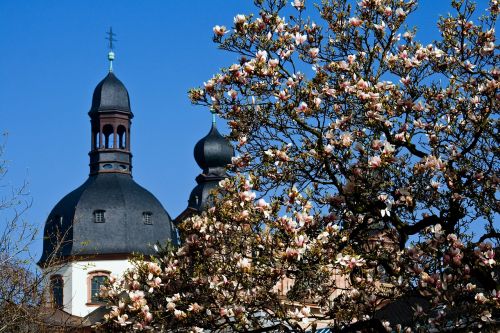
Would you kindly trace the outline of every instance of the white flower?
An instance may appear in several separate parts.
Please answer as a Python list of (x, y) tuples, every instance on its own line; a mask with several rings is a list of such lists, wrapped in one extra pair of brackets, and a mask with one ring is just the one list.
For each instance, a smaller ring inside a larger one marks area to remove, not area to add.
[(213, 32), (218, 36), (222, 36), (227, 33), (229, 32), (226, 28), (225, 26), (221, 26), (217, 25), (213, 27)]
[(406, 16), (406, 12), (400, 7), (396, 9), (395, 13), (397, 17), (404, 17)]
[(319, 53), (319, 49), (317, 48), (310, 48), (308, 52), (311, 57), (311, 58), (315, 58), (317, 57)]
[(263, 50), (259, 50), (256, 54), (256, 58), (258, 62), (266, 62), (267, 60), (268, 55), (267, 51)]
[(242, 24), (246, 22), (246, 18), (245, 15), (241, 14), (239, 14), (234, 17), (234, 23), (237, 24)]
[(292, 37), (295, 41), (296, 45), (300, 45), (304, 43), (307, 39), (307, 34), (300, 34), (300, 32), (296, 32)]
[(237, 267), (238, 267), (243, 270), (247, 270), (251, 268), (251, 263), (248, 258), (240, 258), (238, 262), (237, 263)]
[(374, 25), (375, 29), (380, 30), (378, 31), (383, 31), (385, 29), (386, 25), (384, 21), (381, 21), (381, 24), (376, 24)]
[(279, 59), (270, 59), (268, 62), (269, 66), (272, 68), (274, 68), (279, 65)]
[(295, 8), (300, 11), (304, 9), (304, 1), (300, 0), (293, 0), (295, 1), (291, 2), (291, 5)]

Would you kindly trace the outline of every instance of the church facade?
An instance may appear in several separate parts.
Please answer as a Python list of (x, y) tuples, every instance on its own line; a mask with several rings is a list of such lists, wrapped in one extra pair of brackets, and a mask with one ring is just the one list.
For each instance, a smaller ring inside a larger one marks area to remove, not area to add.
[[(94, 90), (89, 116), (91, 121), (90, 135), (91, 149), (89, 153), (90, 163), (89, 177), (82, 185), (62, 198), (51, 211), (45, 223), (43, 250), (39, 265), (48, 277), (49, 289), (48, 300), (53, 307), (75, 317), (85, 317), (100, 308), (105, 302), (99, 295), (100, 286), (112, 276), (120, 276), (131, 266), (129, 259), (136, 255), (151, 255), (155, 253), (154, 244), (179, 243), (174, 222), (160, 202), (153, 194), (135, 182), (132, 176), (131, 127), (133, 116), (128, 91), (112, 70), (113, 53), (109, 52), (110, 71)], [(196, 144), (194, 153), (196, 161), (203, 171), (196, 179), (197, 185), (190, 195), (187, 208), (176, 220), (199, 212), (209, 206), (209, 193), (226, 176), (225, 168), (231, 161), (233, 149), (227, 140), (218, 132), (214, 122), (208, 135)]]

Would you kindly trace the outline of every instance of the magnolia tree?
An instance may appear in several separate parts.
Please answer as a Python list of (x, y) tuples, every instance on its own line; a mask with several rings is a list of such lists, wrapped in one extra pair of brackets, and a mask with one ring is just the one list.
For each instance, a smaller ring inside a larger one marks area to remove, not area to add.
[[(438, 19), (439, 39), (431, 44), (419, 43), (416, 29), (408, 27), (405, 22), (418, 9), (416, 0), (334, 0), (314, 4), (301, 1), (257, 0), (255, 15), (236, 15), (233, 27), (214, 26), (214, 41), (221, 49), (237, 54), (237, 61), (209, 79), (202, 88), (190, 90), (192, 103), (208, 107), (228, 122), (239, 153), (233, 162), (234, 177), (222, 181), (212, 208), (203, 214), (186, 219), (179, 226), (183, 241), (179, 248), (167, 247), (158, 251), (158, 256), (136, 261), (135, 268), (103, 290), (113, 307), (103, 326), (119, 330), (148, 329), (158, 331), (310, 331), (326, 325), (333, 331), (370, 329), (404, 331), (494, 329), (499, 321), (500, 290), (498, 264), (495, 258), (499, 251), (499, 156), (499, 55), (494, 28), (500, 5), (497, 0), (490, 1), (486, 11), (478, 13), (474, 4), (467, 0), (451, 2), (452, 13)], [(391, 321), (384, 308), (404, 302), (411, 310), (407, 318)], [(278, 287), (286, 280), (289, 288)]]

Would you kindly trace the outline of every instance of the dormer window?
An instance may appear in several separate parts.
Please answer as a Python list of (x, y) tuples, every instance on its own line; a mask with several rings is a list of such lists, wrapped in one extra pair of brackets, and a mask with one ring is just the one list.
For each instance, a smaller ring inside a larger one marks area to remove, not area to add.
[(148, 224), (149, 225), (153, 224), (152, 217), (152, 213), (150, 212), (143, 212), (143, 220), (144, 224)]
[(105, 211), (103, 210), (95, 210), (93, 214), (94, 214), (94, 222), (97, 223), (104, 223), (105, 221), (105, 217), (104, 215)]

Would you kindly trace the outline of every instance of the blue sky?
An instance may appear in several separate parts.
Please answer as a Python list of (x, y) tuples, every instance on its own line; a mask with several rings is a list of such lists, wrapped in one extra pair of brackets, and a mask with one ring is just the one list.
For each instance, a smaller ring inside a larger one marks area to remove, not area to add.
[[(134, 158), (134, 179), (157, 196), (172, 217), (176, 217), (186, 206), (189, 194), (195, 183), (195, 177), (200, 171), (192, 155), (194, 144), (209, 131), (211, 117), (209, 111), (191, 105), (187, 97), (188, 89), (202, 84), (222, 67), (228, 66), (236, 59), (235, 55), (218, 50), (212, 40), (212, 28), (216, 23), (230, 27), (235, 14), (256, 12), (250, 0), (173, 1), (147, 0), (32, 1), (0, 0), (0, 41), (2, 48), (0, 55), (0, 132), (9, 132), (5, 158), (9, 160), (9, 172), (6, 177), (7, 185), (18, 185), (27, 179), (33, 204), (24, 217), (42, 228), (46, 217), (58, 200), (85, 181), (88, 174), (88, 153), (90, 145), (90, 125), (87, 113), (90, 107), (93, 89), (107, 73), (107, 51), (105, 32), (111, 25), (117, 34), (115, 72), (128, 89), (134, 114), (131, 139)], [(438, 16), (449, 11), (448, 1), (420, 0), (420, 10), (411, 17), (411, 23), (419, 27), (417, 38), (428, 44), (436, 37)], [(33, 247), (34, 252), (41, 252), (41, 244), (38, 240)], [(0, 211), (0, 221), (5, 220), (5, 214)]]

